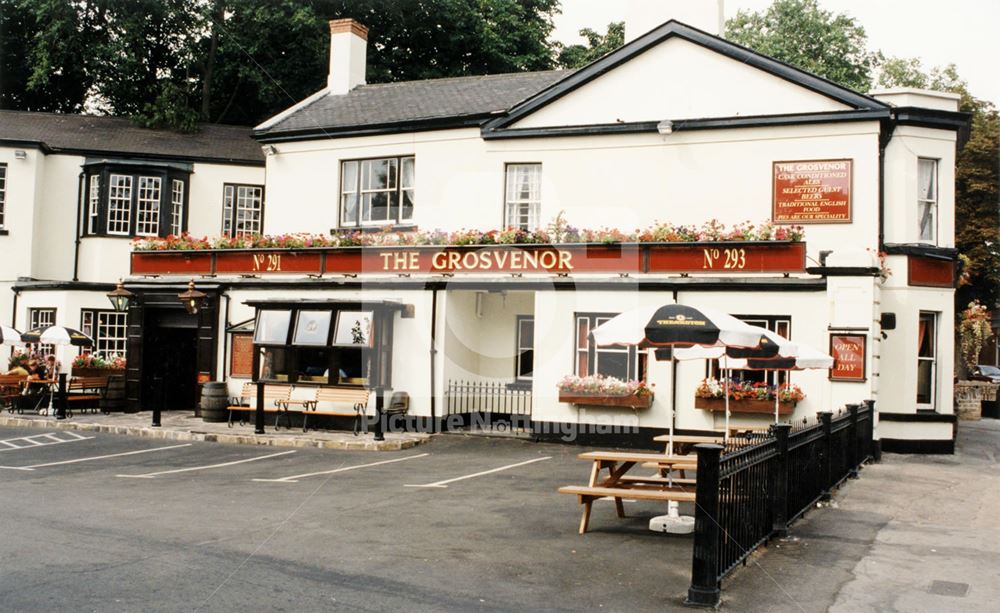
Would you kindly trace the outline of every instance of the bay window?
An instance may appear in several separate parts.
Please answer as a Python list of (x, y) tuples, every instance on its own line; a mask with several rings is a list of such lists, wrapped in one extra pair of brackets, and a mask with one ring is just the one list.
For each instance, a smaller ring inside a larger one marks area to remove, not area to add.
[(535, 163), (528, 164), (520, 163), (506, 165), (505, 195), (505, 227), (516, 228), (532, 231), (538, 228), (539, 222), (541, 199), (541, 164)]
[(82, 191), (84, 217), (81, 230), (85, 236), (152, 237), (179, 234), (187, 230), (186, 191), (190, 170), (175, 164), (160, 166), (136, 166), (125, 163), (102, 163), (85, 164)]
[(341, 168), (340, 227), (377, 226), (408, 223), (412, 221), (415, 202), (415, 157), (399, 157), (343, 161)]

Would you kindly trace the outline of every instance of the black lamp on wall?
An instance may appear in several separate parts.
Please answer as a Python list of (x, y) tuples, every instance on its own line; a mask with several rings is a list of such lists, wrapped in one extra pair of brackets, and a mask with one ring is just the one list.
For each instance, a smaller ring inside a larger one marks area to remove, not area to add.
[(187, 291), (182, 293), (178, 294), (178, 298), (182, 303), (188, 313), (193, 315), (198, 313), (206, 294), (197, 290), (193, 279), (189, 282)]
[(119, 279), (116, 289), (106, 294), (113, 307), (116, 312), (127, 312), (131, 303), (135, 297), (133, 293), (124, 288), (123, 281)]

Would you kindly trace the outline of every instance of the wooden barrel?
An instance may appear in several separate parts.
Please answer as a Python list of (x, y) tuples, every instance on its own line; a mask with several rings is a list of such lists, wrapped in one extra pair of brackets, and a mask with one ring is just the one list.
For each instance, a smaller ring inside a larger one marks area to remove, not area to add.
[(227, 408), (229, 404), (228, 387), (225, 382), (206, 382), (202, 388), (200, 406), (202, 419), (206, 422), (225, 422), (228, 418)]
[(122, 375), (109, 375), (107, 378), (107, 386), (103, 397), (100, 404), (102, 412), (106, 413), (119, 412), (129, 412), (126, 395), (126, 388), (125, 377)]

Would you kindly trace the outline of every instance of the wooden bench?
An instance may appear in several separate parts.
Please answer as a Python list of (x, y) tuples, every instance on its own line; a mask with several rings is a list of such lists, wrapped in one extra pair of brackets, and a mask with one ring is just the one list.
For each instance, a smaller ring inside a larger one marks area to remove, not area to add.
[(0, 401), (12, 414), (18, 407), (23, 387), (26, 377), (21, 375), (0, 375)]
[(91, 410), (96, 413), (100, 410), (100, 404), (107, 386), (107, 377), (103, 376), (93, 377), (75, 377), (70, 379), (67, 386), (67, 416), (71, 416), (74, 410)]
[(634, 485), (627, 487), (579, 486), (566, 486), (559, 489), (560, 493), (577, 495), (579, 502), (584, 505), (584, 509), (579, 528), (580, 535), (586, 533), (589, 523), (593, 501), (602, 498), (614, 498), (617, 516), (621, 518), (625, 517), (624, 509), (622, 503), (622, 499), (687, 502), (695, 502), (695, 491), (684, 491), (677, 489), (668, 489), (661, 486), (648, 486)]
[[(289, 385), (278, 385), (264, 384), (264, 412), (269, 413), (275, 413), (275, 429), (279, 427), (280, 418), (283, 414), (288, 418), (287, 414), (288, 410), (287, 403), (293, 388)], [(233, 398), (227, 409), (229, 413), (228, 426), (232, 427), (234, 414), (239, 413), (241, 426), (246, 423), (245, 418), (247, 414), (256, 411), (257, 383), (247, 382), (242, 385), (240, 396)]]
[[(351, 417), (355, 417), (355, 435), (360, 431), (367, 431), (366, 410), (369, 401), (370, 391), (364, 388), (334, 387), (315, 387), (314, 398), (303, 403), (303, 431), (307, 431), (308, 417), (312, 415)], [(351, 409), (339, 409), (335, 407), (318, 407), (320, 403), (336, 405), (349, 405)], [(293, 403), (297, 401), (288, 401)]]

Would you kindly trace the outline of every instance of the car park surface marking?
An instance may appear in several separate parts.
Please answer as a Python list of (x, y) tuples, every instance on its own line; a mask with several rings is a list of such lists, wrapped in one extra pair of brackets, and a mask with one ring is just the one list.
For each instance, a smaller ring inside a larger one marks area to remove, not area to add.
[(299, 479), (307, 478), (313, 476), (328, 475), (363, 468), (400, 462), (430, 455), (428, 452), (416, 455), (364, 464), (323, 471), (295, 475), (282, 478), (272, 479), (256, 478), (252, 481), (261, 482), (290, 483), (297, 483)]
[(506, 470), (513, 468), (551, 459), (551, 456), (547, 456), (496, 468), (484, 471), (437, 482), (428, 484), (410, 484), (404, 485), (404, 487), (423, 488), (446, 488), (448, 484)]
[(81, 458), (31, 465), (22, 468), (30, 470), (38, 468), (69, 464), (126, 456), (180, 448), (186, 447), (190, 447), (191, 443), (181, 444), (126, 452)]
[(122, 478), (138, 478), (151, 479), (157, 476), (217, 468), (225, 467), (292, 454), (297, 452), (294, 450), (267, 455), (216, 464), (161, 471), (136, 475), (120, 474), (115, 476)]
[[(0, 452), (17, 450), (32, 449), (39, 447), (80, 441), (85, 440), (90, 440), (96, 437), (87, 437), (69, 431), (62, 433), (72, 438), (66, 439), (62, 439), (54, 433), (47, 433), (29, 436), (0, 440), (0, 444), (6, 445), (6, 448), (0, 448)], [(42, 441), (36, 440), (40, 438), (47, 439)], [(22, 442), (27, 444), (21, 445)]]

